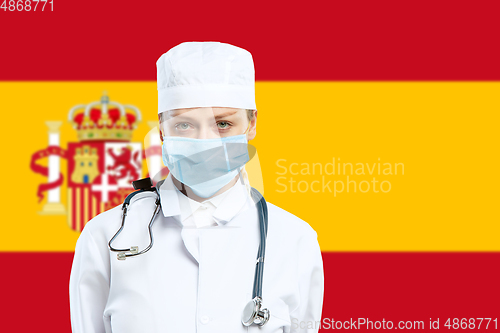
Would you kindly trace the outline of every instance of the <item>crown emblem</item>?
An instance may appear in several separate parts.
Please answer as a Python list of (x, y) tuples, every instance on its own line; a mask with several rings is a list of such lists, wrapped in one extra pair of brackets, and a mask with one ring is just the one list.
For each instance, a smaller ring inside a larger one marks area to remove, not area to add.
[(77, 132), (79, 141), (131, 141), (133, 131), (141, 120), (141, 114), (138, 108), (132, 105), (123, 105), (117, 102), (111, 101), (104, 91), (100, 101), (92, 102), (88, 104), (79, 104), (70, 109), (68, 119)]

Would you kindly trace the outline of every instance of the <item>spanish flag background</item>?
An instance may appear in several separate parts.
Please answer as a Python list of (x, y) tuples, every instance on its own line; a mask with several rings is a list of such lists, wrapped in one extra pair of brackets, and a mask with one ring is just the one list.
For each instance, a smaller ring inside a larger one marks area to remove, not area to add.
[(440, 320), (440, 330), (465, 330), (444, 325), (447, 319), (493, 318), (497, 321), (472, 330), (500, 331), (500, 137), (500, 2), (367, 0), (287, 2), (283, 1), (160, 1), (146, 2), (90, 0), (83, 2), (53, 0), (26, 11), (26, 1), (4, 1), (0, 11), (0, 96), (3, 187), (1, 193), (0, 242), (0, 332), (70, 332), (68, 283), (75, 243), (86, 221), (107, 207), (88, 192), (76, 192), (72, 178), (80, 136), (71, 109), (103, 100), (103, 96), (122, 105), (132, 105), (141, 112), (124, 125), (130, 143), (144, 144), (144, 138), (157, 119), (156, 61), (165, 51), (184, 41), (221, 41), (244, 48), (252, 53), (256, 68), (257, 136), (253, 142), (259, 154), (266, 200), (302, 218), (317, 231), (324, 261), (325, 285), (323, 316), (341, 322), (364, 317), (372, 321), (423, 321), (428, 331), (430, 321)]

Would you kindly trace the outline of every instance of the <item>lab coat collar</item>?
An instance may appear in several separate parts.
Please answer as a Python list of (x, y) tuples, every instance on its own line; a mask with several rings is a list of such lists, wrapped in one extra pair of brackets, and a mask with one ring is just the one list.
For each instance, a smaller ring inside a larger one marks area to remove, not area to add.
[[(177, 189), (173, 182), (170, 172), (160, 188), (160, 197), (163, 214), (166, 217), (174, 217), (177, 222), (181, 223), (202, 204), (187, 197)], [(227, 224), (243, 207), (249, 195), (245, 185), (238, 180), (231, 188), (217, 196), (208, 200), (212, 202), (216, 208), (213, 215), (214, 219), (219, 226)], [(180, 208), (189, 202), (191, 209), (185, 212)], [(184, 199), (184, 203), (180, 202)]]
[(248, 196), (249, 196), (245, 185), (238, 180), (234, 186), (227, 191), (228, 193), (219, 204), (214, 212), (213, 216), (216, 222), (219, 226), (227, 224), (232, 218), (236, 216), (246, 203)]
[(200, 206), (205, 205), (209, 202), (216, 208), (218, 207), (223, 200), (233, 188), (231, 188), (216, 196), (201, 202), (196, 201), (188, 197), (178, 190), (177, 193), (179, 201), (179, 205), (181, 210), (181, 214), (180, 219), (184, 226), (186, 219), (194, 213)]
[(178, 194), (177, 195), (178, 190), (173, 183), (170, 172), (167, 177), (163, 183), (160, 188), (160, 200), (163, 213), (164, 217), (175, 217), (181, 215), (181, 211), (179, 203)]

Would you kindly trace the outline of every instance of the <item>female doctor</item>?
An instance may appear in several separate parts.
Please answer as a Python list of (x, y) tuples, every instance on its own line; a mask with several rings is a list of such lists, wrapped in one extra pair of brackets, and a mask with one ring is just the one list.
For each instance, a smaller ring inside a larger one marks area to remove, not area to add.
[[(164, 332), (186, 333), (203, 332), (317, 332), (321, 318), (324, 282), (322, 260), (316, 232), (304, 221), (268, 202), (268, 224), (262, 287), (262, 310), (266, 307), (264, 320), (243, 324), (244, 317), (254, 310), (249, 304), (252, 299), (257, 254), (261, 238), (259, 214), (244, 166), (249, 157), (245, 144), (256, 136), (256, 117), (254, 67), (252, 56), (248, 51), (229, 44), (214, 42), (185, 42), (174, 47), (160, 57), (157, 62), (158, 105), (163, 162), (171, 171), (159, 188), (161, 211), (156, 217), (153, 227), (154, 245), (148, 252), (121, 260), (108, 248), (108, 242), (120, 227), (122, 218), (121, 205), (100, 214), (87, 223), (77, 242), (70, 280), (71, 327), (74, 333), (113, 332), (117, 333)], [(148, 224), (155, 210), (156, 194), (149, 191), (135, 196), (130, 202), (123, 231), (114, 239), (113, 248), (128, 248), (134, 244), (140, 251), (149, 245)], [(221, 161), (233, 166), (224, 171), (215, 166)], [(216, 148), (231, 145), (237, 148), (221, 150)]]

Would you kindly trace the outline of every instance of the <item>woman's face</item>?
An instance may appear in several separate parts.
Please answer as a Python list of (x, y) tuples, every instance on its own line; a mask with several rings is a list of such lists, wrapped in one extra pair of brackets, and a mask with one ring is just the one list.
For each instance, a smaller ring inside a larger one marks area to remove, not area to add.
[(248, 128), (248, 133), (254, 133), (247, 139), (251, 140), (255, 135), (255, 118), (251, 121), (248, 120), (247, 111), (244, 109), (221, 107), (202, 107), (196, 108), (177, 109), (163, 112), (160, 116), (160, 133), (162, 137), (169, 136), (184, 137), (198, 139), (209, 139), (240, 135), (246, 133)]

